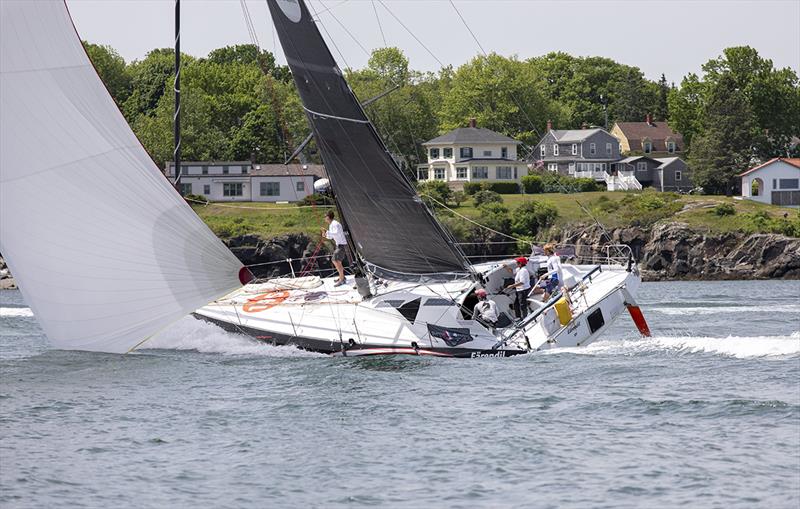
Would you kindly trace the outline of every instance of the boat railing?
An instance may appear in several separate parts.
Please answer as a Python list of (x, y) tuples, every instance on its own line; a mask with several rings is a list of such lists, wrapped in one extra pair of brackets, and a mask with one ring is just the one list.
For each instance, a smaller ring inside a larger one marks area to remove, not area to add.
[[(615, 265), (628, 266), (633, 258), (633, 253), (629, 245), (621, 244), (604, 244), (600, 245), (588, 244), (556, 244), (556, 253), (561, 257), (563, 262), (578, 265)], [(467, 259), (474, 263), (481, 263), (506, 260), (520, 256), (530, 256), (530, 253), (517, 254), (509, 253), (501, 254), (482, 254), (466, 255)], [(515, 242), (494, 242), (490, 243), (462, 243), (466, 245), (503, 244), (515, 244)], [(534, 254), (544, 254), (541, 250), (534, 249)]]

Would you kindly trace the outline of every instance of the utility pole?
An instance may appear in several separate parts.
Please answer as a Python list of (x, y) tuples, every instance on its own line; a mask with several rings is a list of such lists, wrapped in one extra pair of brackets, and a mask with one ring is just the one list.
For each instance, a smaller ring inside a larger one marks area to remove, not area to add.
[(180, 70), (181, 66), (180, 57), (180, 0), (175, 0), (175, 71), (174, 94), (174, 162), (175, 179), (174, 184), (178, 193), (182, 195), (180, 183), (181, 173), (181, 149), (180, 126)]

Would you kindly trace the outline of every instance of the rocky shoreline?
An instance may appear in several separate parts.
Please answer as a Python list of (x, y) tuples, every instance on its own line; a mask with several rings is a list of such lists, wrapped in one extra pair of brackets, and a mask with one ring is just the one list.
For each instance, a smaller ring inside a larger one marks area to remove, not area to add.
[[(578, 253), (602, 251), (601, 246), (609, 243), (629, 245), (645, 281), (697, 280), (719, 280), (800, 279), (800, 239), (776, 234), (748, 234), (741, 232), (718, 234), (703, 233), (692, 229), (685, 223), (672, 222), (648, 227), (632, 227), (603, 230), (598, 225), (582, 225), (569, 227), (555, 234), (555, 241), (577, 245)], [(304, 234), (288, 234), (266, 239), (251, 234), (229, 239), (225, 242), (234, 254), (259, 277), (272, 277), (301, 272), (317, 247), (317, 242)], [(3, 259), (0, 256), (0, 289), (16, 289), (16, 284)], [(332, 269), (327, 258), (318, 258), (316, 269)], [(320, 254), (328, 254), (327, 243), (320, 246)], [(291, 267), (287, 259), (295, 259)]]

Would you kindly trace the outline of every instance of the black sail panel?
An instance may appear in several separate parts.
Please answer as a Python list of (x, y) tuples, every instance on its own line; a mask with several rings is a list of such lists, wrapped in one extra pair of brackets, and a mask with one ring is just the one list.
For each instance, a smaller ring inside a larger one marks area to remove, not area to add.
[(468, 273), (468, 264), (421, 201), (413, 187), (395, 163), (349, 87), (320, 34), (304, 3), (298, 0), (268, 0), (269, 8), (285, 54), (308, 117), (341, 211), (354, 244), (362, 258), (370, 264), (391, 272), (409, 274)]

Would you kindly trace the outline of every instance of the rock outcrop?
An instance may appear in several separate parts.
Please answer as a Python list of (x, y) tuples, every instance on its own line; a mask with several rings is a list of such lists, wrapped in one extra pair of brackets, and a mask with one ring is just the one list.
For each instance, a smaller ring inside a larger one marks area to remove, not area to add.
[(596, 247), (608, 242), (607, 237), (613, 242), (630, 246), (645, 280), (716, 280), (739, 279), (800, 279), (800, 239), (774, 234), (750, 234), (735, 232), (712, 235), (694, 230), (684, 223), (666, 223), (657, 225), (649, 229), (634, 227), (612, 229), (604, 232), (597, 226), (568, 229), (562, 232), (559, 240), (566, 243), (572, 243), (589, 250), (597, 251)]
[[(274, 277), (291, 273), (293, 269), (297, 274), (306, 268), (317, 246), (306, 234), (287, 234), (267, 239), (263, 239), (256, 235), (246, 235), (232, 238), (225, 241), (229, 248), (245, 265), (249, 266), (254, 275), (261, 278)], [(315, 263), (316, 269), (326, 269), (332, 267), (327, 258), (328, 250), (327, 242), (320, 246)], [(287, 260), (294, 260), (291, 267)]]
[(16, 283), (11, 274), (4, 259), (0, 255), (0, 290), (9, 289), (16, 289), (17, 287)]

